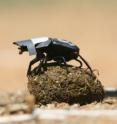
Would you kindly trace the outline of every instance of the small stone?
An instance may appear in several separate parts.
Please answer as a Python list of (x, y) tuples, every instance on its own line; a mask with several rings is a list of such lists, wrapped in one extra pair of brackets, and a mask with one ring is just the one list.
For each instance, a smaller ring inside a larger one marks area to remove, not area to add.
[(70, 107), (71, 106), (67, 103), (58, 103), (56, 106), (57, 109), (69, 109)]
[(55, 109), (55, 104), (47, 104), (47, 109)]
[(33, 111), (35, 104), (35, 97), (32, 95), (27, 95), (25, 98), (25, 102), (26, 102), (28, 107), (27, 112), (30, 113)]
[(27, 112), (28, 106), (25, 104), (9, 104), (11, 105), (7, 105), (6, 108), (6, 113), (13, 114), (15, 114), (20, 111), (25, 112)]
[(80, 106), (80, 104), (75, 104), (71, 105), (70, 109), (78, 109)]
[(0, 106), (4, 106), (8, 104), (10, 104), (11, 101), (8, 93), (2, 92), (0, 94)]
[(0, 116), (5, 114), (5, 107), (0, 107)]

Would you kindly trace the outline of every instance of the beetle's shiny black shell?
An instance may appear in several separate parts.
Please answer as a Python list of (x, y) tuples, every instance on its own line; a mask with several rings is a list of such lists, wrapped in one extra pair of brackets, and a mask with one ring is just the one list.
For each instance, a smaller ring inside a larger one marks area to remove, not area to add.
[[(38, 38), (35, 38), (27, 40), (19, 41), (14, 43), (21, 47), (23, 46), (27, 47), (27, 51), (28, 50), (30, 55), (38, 55), (39, 52), (39, 54), (42, 53), (46, 53), (48, 56), (50, 60), (58, 57), (63, 57), (67, 60), (65, 61), (68, 61), (72, 59), (77, 58), (79, 54), (79, 48), (74, 44), (66, 40), (59, 39), (55, 38), (42, 37)], [(74, 53), (74, 56), (73, 55)]]

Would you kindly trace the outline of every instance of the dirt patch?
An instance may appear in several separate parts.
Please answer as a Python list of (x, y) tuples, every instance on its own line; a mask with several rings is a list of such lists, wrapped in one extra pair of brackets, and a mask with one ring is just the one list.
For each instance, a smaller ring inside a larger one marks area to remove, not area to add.
[(104, 97), (104, 91), (100, 81), (98, 80), (94, 74), (91, 74), (89, 70), (82, 68), (70, 66), (67, 67), (68, 71), (68, 73), (65, 66), (59, 67), (61, 66), (55, 65), (50, 65), (52, 66), (48, 66), (47, 70), (40, 73), (41, 74), (36, 75), (29, 79), (28, 84), (28, 86), (29, 92), (35, 96), (36, 100), (37, 103), (46, 104), (54, 102), (59, 102), (57, 103), (63, 102), (70, 103), (68, 104), (78, 103), (81, 105), (89, 103), (96, 101), (102, 101)]

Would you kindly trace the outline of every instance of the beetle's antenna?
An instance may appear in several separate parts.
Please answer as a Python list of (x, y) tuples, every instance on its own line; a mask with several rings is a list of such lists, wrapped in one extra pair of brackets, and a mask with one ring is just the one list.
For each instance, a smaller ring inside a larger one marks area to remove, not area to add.
[(83, 61), (90, 70), (92, 74), (93, 72), (93, 71), (91, 67), (85, 59), (80, 55), (79, 56)]

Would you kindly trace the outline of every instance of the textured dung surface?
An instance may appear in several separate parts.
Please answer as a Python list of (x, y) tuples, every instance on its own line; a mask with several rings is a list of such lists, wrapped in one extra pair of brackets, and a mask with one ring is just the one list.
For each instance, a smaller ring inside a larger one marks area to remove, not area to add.
[(96, 79), (94, 75), (90, 74), (90, 72), (89, 71), (85, 69), (81, 69), (77, 67), (68, 67), (68, 74), (67, 72), (65, 68), (66, 67), (54, 66), (50, 66), (46, 69), (48, 70), (40, 74), (32, 77), (28, 82), (28, 86), (29, 92), (35, 96), (37, 103), (46, 104), (54, 102), (65, 102), (71, 104), (75, 103), (84, 104), (90, 103), (96, 101), (102, 101), (104, 97), (104, 91), (100, 81)]

